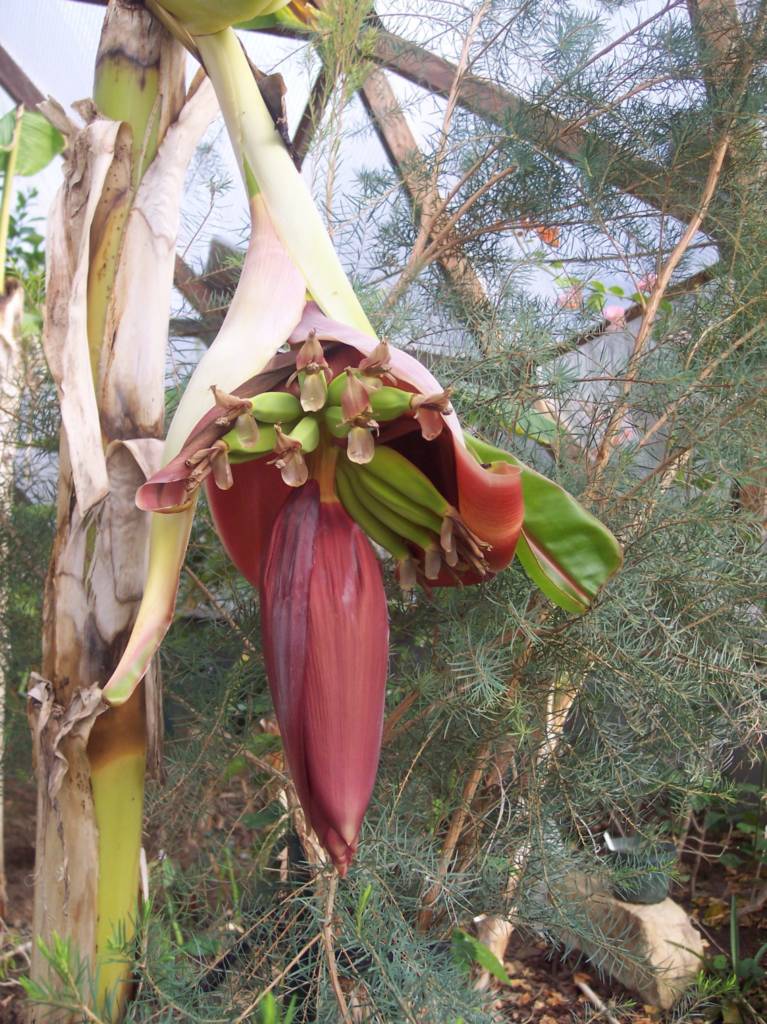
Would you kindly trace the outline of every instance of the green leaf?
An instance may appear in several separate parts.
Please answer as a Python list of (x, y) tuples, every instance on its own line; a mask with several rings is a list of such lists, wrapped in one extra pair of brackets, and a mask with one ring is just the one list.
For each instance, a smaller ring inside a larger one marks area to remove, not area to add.
[(287, 28), (307, 35), (312, 30), (286, 6), (271, 14), (258, 16), (234, 25), (236, 29), (260, 30), (267, 31), (282, 28)]
[(271, 992), (268, 992), (261, 1002), (261, 1024), (277, 1024), (278, 1020), (278, 1013), (277, 1004), (275, 999)]
[(283, 1024), (292, 1024), (297, 1012), (298, 1007), (297, 1000), (297, 996), (294, 994), (291, 998), (287, 1011), (285, 1015)]
[(728, 852), (724, 852), (718, 858), (719, 862), (727, 868), (736, 869), (744, 862), (741, 857), (734, 853)]
[(454, 961), (460, 966), (468, 967), (473, 963), (477, 963), (503, 984), (510, 985), (510, 979), (502, 964), (489, 948), (472, 936), (460, 929), (456, 929), (453, 933), (451, 949)]
[[(19, 147), (15, 172), (18, 176), (31, 176), (43, 169), (63, 150), (65, 143), (64, 137), (47, 120), (43, 115), (35, 111), (25, 111), (22, 117)], [(7, 153), (12, 141), (16, 117), (15, 109), (0, 118), (0, 170), (4, 170), (7, 160)]]
[(246, 758), (241, 755), (237, 755), (228, 762), (224, 769), (224, 778), (227, 780), (237, 775), (245, 773), (249, 767)]
[(758, 964), (754, 958), (742, 958), (738, 965), (737, 976), (739, 981), (744, 982), (749, 985), (760, 981), (764, 978), (764, 971)]
[(624, 297), (625, 293), (624, 289), (619, 285), (613, 285), (607, 289), (610, 293), (619, 297)]
[(250, 751), (256, 755), (261, 756), (274, 751), (280, 750), (282, 746), (281, 737), (267, 732), (256, 733), (248, 739), (247, 745)]
[(730, 912), (730, 948), (732, 965), (736, 976), (739, 976), (740, 946), (740, 937), (737, 914), (737, 899), (735, 895), (731, 896)]
[(581, 506), (579, 502), (556, 483), (527, 466), (511, 454), (465, 433), (467, 446), (481, 462), (505, 461), (520, 468), (524, 505), (524, 517), (522, 531), (516, 554), (526, 573), (551, 601), (568, 612), (581, 613), (588, 609), (600, 589), (622, 565), (622, 553), (617, 541), (609, 530)]

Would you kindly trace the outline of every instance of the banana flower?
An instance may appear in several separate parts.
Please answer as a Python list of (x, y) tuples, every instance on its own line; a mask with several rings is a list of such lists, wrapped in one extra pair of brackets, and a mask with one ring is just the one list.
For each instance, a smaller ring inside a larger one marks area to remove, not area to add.
[(402, 588), (476, 582), (501, 569), (512, 559), (523, 518), (520, 469), (503, 462), (482, 465), (467, 447), (448, 394), (418, 360), (355, 327), (329, 319), (314, 302), (305, 302), (304, 280), (279, 241), (261, 198), (252, 201), (253, 232), (240, 283), (222, 330), (192, 376), (168, 435), (165, 466), (138, 490), (137, 505), (155, 514), (146, 592), (128, 648), (103, 694), (111, 705), (123, 703), (145, 671), (172, 618), (180, 570), (198, 493), (204, 484), (218, 534), (237, 568), (260, 592), (267, 671), (288, 764), (306, 816), (341, 873), (346, 871), (355, 851), (361, 822), (372, 792), (380, 749), (388, 650), (388, 617), (381, 571), (370, 541), (393, 558)]
[(234, 32), (219, 27), (261, 0), (230, 0), (221, 8), (205, 0), (151, 0), (172, 28), (178, 18), (214, 85), (251, 202), (252, 234), (240, 281), (221, 331), (190, 379), (167, 436), (164, 467), (139, 489), (137, 505), (153, 514), (147, 580), (141, 606), (122, 660), (102, 692), (107, 703), (116, 707), (129, 699), (171, 623), (178, 583), (198, 495), (204, 486), (220, 538), (237, 568), (260, 591), (263, 643), (268, 677), (290, 771), (305, 814), (341, 874), (349, 869), (374, 783), (380, 750), (388, 650), (388, 619), (381, 572), (371, 544), (390, 555), (403, 589), (477, 583), (508, 565), (517, 546), (526, 571), (553, 601), (570, 611), (583, 612), (621, 560), (614, 538), (557, 486), (499, 450), (464, 437), (447, 393), (419, 361), (377, 339), (343, 270), (309, 192), (281, 142)]

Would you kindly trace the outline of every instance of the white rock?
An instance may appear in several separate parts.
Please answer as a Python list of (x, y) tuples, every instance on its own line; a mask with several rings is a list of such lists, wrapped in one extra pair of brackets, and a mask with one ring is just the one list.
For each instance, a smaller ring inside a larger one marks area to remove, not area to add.
[(586, 917), (594, 932), (603, 937), (602, 943), (570, 932), (562, 939), (589, 956), (598, 967), (638, 994), (643, 1002), (665, 1009), (671, 1008), (692, 984), (700, 969), (703, 952), (702, 939), (685, 910), (669, 897), (657, 904), (646, 905), (622, 902), (586, 878), (570, 879), (571, 898), (577, 902), (578, 912)]

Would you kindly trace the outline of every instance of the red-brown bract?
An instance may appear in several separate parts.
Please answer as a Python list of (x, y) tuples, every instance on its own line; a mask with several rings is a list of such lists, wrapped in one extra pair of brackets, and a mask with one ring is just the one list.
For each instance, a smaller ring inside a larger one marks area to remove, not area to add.
[(265, 562), (261, 591), (262, 632), (270, 687), (293, 782), (308, 820), (343, 876), (356, 850), (360, 826), (373, 789), (380, 749), (388, 654), (388, 615), (380, 568), (369, 541), (336, 500), (321, 501), (318, 483), (312, 481), (290, 495), (275, 525)]

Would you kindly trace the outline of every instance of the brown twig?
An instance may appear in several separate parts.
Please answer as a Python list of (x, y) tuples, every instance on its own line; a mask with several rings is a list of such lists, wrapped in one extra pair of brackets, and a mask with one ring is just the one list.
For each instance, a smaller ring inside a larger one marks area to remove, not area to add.
[(449, 130), (458, 100), (462, 82), (468, 69), (471, 44), (488, 5), (489, 0), (485, 0), (472, 19), (464, 39), (460, 56), (448, 95), (440, 132), (440, 141), (436, 152), (431, 159), (432, 167), (431, 175), (421, 194), (417, 197), (420, 210), (419, 228), (406, 264), (397, 282), (389, 293), (384, 304), (384, 309), (393, 307), (422, 268), (425, 251), (439, 215), (440, 201), (438, 190), (439, 176), (449, 139)]
[(471, 208), (479, 199), (501, 181), (518, 170), (517, 165), (510, 165), (493, 174), (469, 196), (464, 201), (455, 211), (448, 215), (440, 216), (436, 222), (438, 230), (432, 232), (431, 240), (424, 250), (421, 259), (423, 264), (431, 262), (436, 259), (438, 253), (445, 242), (451, 238), (451, 234), (457, 223)]
[(334, 945), (334, 939), (332, 927), (333, 923), (333, 911), (338, 882), (338, 873), (334, 870), (329, 878), (327, 897), (325, 908), (325, 917), (322, 923), (321, 935), (325, 951), (331, 984), (344, 1022), (351, 1022), (350, 1012), (345, 996), (340, 984), (337, 968)]
[(574, 983), (579, 989), (599, 1012), (593, 1019), (597, 1019), (598, 1016), (603, 1015), (609, 1024), (619, 1024), (618, 1019), (612, 1014), (607, 1005), (601, 998), (579, 975), (575, 974), (572, 979)]
[(404, 716), (410, 709), (417, 699), (419, 691), (413, 690), (406, 695), (389, 714), (385, 721), (382, 736), (382, 746), (384, 747), (389, 743), (396, 728), (399, 723)]
[(196, 573), (188, 565), (183, 568), (197, 587), (201, 590), (211, 604), (241, 640), (244, 646), (250, 651), (254, 653), (259, 653), (256, 647), (242, 631), (234, 619)]
[(675, 413), (682, 404), (714, 373), (717, 368), (756, 334), (763, 331), (765, 322), (761, 322), (738, 338), (701, 371), (696, 378), (680, 396), (669, 404), (661, 416), (650, 426), (639, 442), (639, 448), (646, 446), (653, 437)]
[(273, 990), (289, 973), (301, 960), (310, 949), (318, 942), (322, 939), (322, 932), (318, 932), (311, 940), (309, 940), (289, 962), (265, 988), (261, 991), (256, 999), (234, 1020), (233, 1024), (242, 1024), (253, 1012), (258, 1006), (267, 994)]

